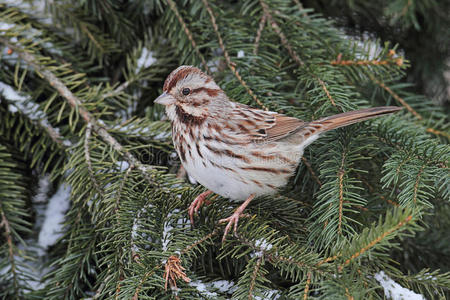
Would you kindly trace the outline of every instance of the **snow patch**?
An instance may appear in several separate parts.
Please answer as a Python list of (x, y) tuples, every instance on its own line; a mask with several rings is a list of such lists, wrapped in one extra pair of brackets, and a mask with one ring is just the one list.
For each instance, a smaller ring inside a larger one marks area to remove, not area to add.
[(259, 248), (264, 251), (270, 251), (268, 250), (272, 249), (273, 245), (269, 243), (264, 239), (259, 239), (255, 241), (255, 246)]
[(278, 290), (269, 290), (264, 292), (261, 297), (259, 296), (254, 296), (254, 299), (257, 300), (275, 300), (282, 296)]
[(209, 285), (198, 280), (196, 281), (191, 281), (189, 284), (189, 286), (195, 287), (199, 293), (200, 292), (203, 295), (209, 298), (216, 297), (217, 297), (217, 293), (208, 291), (208, 289)]
[(175, 228), (182, 228), (189, 224), (190, 224), (190, 220), (183, 216), (183, 213), (176, 221), (170, 218), (172, 217), (172, 216), (180, 213), (180, 209), (175, 209), (167, 215), (166, 220), (163, 225), (162, 244), (162, 248), (163, 252), (168, 250), (168, 245), (170, 241), (172, 236), (172, 232), (171, 231)]
[(126, 171), (129, 167), (129, 163), (126, 161), (118, 161), (117, 160), (116, 165), (120, 170), (122, 172)]
[(427, 300), (424, 296), (420, 294), (416, 294), (416, 293), (408, 289), (403, 287), (397, 283), (384, 273), (384, 271), (379, 271), (374, 277), (380, 284), (383, 287), (386, 298), (393, 300)]
[(138, 73), (143, 69), (147, 68), (153, 64), (156, 60), (153, 56), (153, 52), (147, 49), (148, 48), (143, 48), (140, 56), (137, 62), (136, 73)]
[(250, 254), (251, 257), (258, 256), (256, 257), (260, 257), (264, 254), (263, 253), (268, 251), (272, 249), (273, 245), (269, 243), (264, 239), (259, 239), (255, 241), (255, 247), (259, 248), (259, 251), (256, 251)]
[[(149, 209), (153, 207), (152, 203), (147, 205), (141, 208), (134, 219), (131, 234), (131, 244), (132, 252), (135, 253), (139, 252), (139, 248), (136, 246), (135, 242), (138, 236), (139, 221), (142, 215), (146, 213), (148, 208)], [(148, 240), (151, 242), (151, 239), (150, 236)], [(143, 238), (144, 236), (146, 234), (143, 234)]]
[(215, 290), (222, 293), (233, 294), (235, 290), (236, 292), (237, 286), (235, 286), (234, 282), (226, 280), (220, 280), (209, 282), (203, 282), (199, 280), (195, 280), (197, 281), (190, 281), (189, 286), (195, 287), (201, 294), (209, 298), (213, 297), (215, 299), (218, 297), (217, 293), (211, 290)]
[(0, 91), (5, 98), (11, 101), (24, 101), (29, 99), (27, 98), (29, 97), (20, 95), (18, 92), (9, 85), (6, 84), (2, 82), (0, 82)]
[(219, 280), (211, 282), (210, 281), (211, 286), (221, 292), (227, 292), (228, 294), (232, 294), (237, 288), (237, 286), (235, 286), (234, 282), (226, 280)]
[(71, 187), (65, 184), (59, 186), (57, 192), (50, 198), (45, 214), (45, 218), (41, 230), (39, 234), (38, 243), (43, 249), (47, 249), (48, 247), (52, 245), (63, 235), (62, 230), (62, 223), (64, 220), (65, 213), (68, 209), (70, 204), (70, 193)]
[(10, 29), (15, 26), (14, 25), (14, 24), (7, 23), (3, 22), (0, 22), (0, 29), (1, 31), (5, 31)]

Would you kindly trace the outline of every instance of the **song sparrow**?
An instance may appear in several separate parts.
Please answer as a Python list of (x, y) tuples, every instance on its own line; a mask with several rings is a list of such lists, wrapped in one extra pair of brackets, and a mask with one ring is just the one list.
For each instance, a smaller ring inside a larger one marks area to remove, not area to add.
[(184, 167), (190, 176), (208, 189), (193, 201), (189, 209), (189, 215), (193, 225), (193, 217), (211, 191), (224, 197), (244, 202), (231, 216), (218, 222), (228, 222), (224, 232), (223, 240), (233, 224), (235, 234), (239, 218), (245, 208), (254, 197), (275, 193), (277, 189), (287, 184), (288, 179), (295, 171), (305, 148), (319, 137), (321, 133), (379, 116), (395, 112), (402, 108), (389, 106), (363, 109), (339, 114), (314, 121), (307, 122), (278, 113), (256, 109), (243, 104), (232, 102), (212, 78), (197, 68), (190, 66), (181, 66), (171, 72), (165, 81), (162, 94), (154, 102), (166, 106), (166, 113), (172, 124), (173, 143)]

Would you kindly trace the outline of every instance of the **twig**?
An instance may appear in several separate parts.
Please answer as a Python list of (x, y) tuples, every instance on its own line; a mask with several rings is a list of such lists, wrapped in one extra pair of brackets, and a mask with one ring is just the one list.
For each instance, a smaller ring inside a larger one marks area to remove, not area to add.
[(305, 285), (304, 292), (303, 300), (306, 300), (308, 296), (310, 284), (311, 282), (311, 274), (309, 271), (307, 274), (307, 280)]
[(98, 183), (96, 179), (94, 174), (90, 155), (89, 144), (89, 140), (91, 136), (92, 127), (91, 123), (87, 123), (84, 145), (85, 158), (88, 168), (88, 172), (92, 182), (95, 188), (101, 197), (103, 197), (103, 192)]
[(11, 267), (10, 271), (13, 275), (14, 289), (17, 296), (18, 286), (18, 280), (16, 272), (16, 266), (14, 256), (14, 247), (12, 239), (10, 226), (8, 221), (3, 211), (4, 210), (0, 210), (1, 220), (0, 224), (0, 228), (4, 227), (5, 231), (4, 234), (6, 238), (8, 246), (9, 259), (10, 261)]
[(424, 170), (426, 165), (424, 164), (419, 171), (416, 178), (415, 185), (414, 183), (413, 203), (416, 204), (417, 200), (418, 189), (420, 181), (421, 176)]
[(264, 257), (263, 254), (258, 258), (258, 259), (255, 267), (252, 274), (248, 294), (248, 299), (250, 300), (254, 299), (253, 292), (254, 287), (256, 283), (256, 279), (258, 276), (258, 272), (260, 268)]
[(322, 184), (318, 177), (313, 170), (311, 165), (307, 159), (303, 156), (301, 159), (303, 163), (304, 163), (314, 180), (318, 183), (319, 187), (322, 187)]
[(173, 289), (177, 289), (177, 287), (176, 280), (180, 278), (186, 282), (188, 282), (187, 283), (191, 281), (191, 279), (187, 277), (184, 271), (185, 269), (186, 268), (182, 267), (180, 258), (176, 256), (173, 255), (168, 258), (168, 260), (165, 265), (165, 270), (164, 274), (165, 282), (165, 290), (167, 290), (168, 284), (169, 283), (171, 288)]
[(178, 10), (174, 1), (172, 0), (167, 0), (171, 9), (175, 14), (178, 20), (182, 26), (184, 31), (188, 37), (195, 51), (200, 58), (204, 67), (206, 71), (209, 75), (213, 75), (212, 74), (203, 56), (200, 52), (194, 39), (192, 34), (181, 16)]
[(343, 179), (345, 172), (342, 170), (340, 170), (339, 173), (339, 215), (338, 228), (338, 232), (341, 236), (342, 234), (342, 224), (343, 206)]
[(254, 45), (253, 54), (256, 56), (258, 52), (259, 44), (262, 34), (263, 29), (264, 29), (267, 17), (268, 16), (264, 13), (263, 12), (259, 25), (259, 27), (256, 34)]
[(403, 58), (399, 57), (393, 59), (393, 55), (395, 55), (395, 51), (391, 50), (388, 55), (388, 59), (382, 60), (342, 60), (342, 53), (339, 53), (336, 59), (336, 60), (331, 61), (330, 64), (336, 66), (340, 65), (343, 66), (356, 65), (360, 66), (379, 65), (383, 65), (394, 64), (398, 66), (402, 66), (403, 64)]
[(407, 216), (404, 220), (399, 222), (396, 226), (383, 233), (365, 246), (355, 253), (349, 258), (341, 265), (337, 268), (340, 273), (346, 265), (347, 265), (353, 260), (357, 258), (381, 241), (388, 235), (399, 229), (405, 225), (410, 221), (412, 220), (412, 216), (411, 215)]
[(295, 52), (292, 47), (289, 43), (287, 38), (281, 30), (280, 26), (278, 24), (273, 18), (271, 14), (268, 6), (264, 1), (260, 0), (260, 3), (263, 9), (264, 13), (267, 17), (269, 21), (269, 22), (274, 30), (278, 35), (283, 45), (288, 51), (292, 59), (300, 66), (304, 66), (304, 63), (300, 58)]
[[(287, 50), (292, 59), (301, 67), (305, 66), (305, 64), (300, 58), (294, 50), (290, 44), (287, 38), (276, 21), (274, 19), (267, 4), (262, 0), (259, 1), (263, 9), (265, 14), (266, 14), (271, 25), (274, 30), (280, 38), (282, 44)], [(336, 104), (330, 93), (327, 88), (325, 82), (316, 75), (311, 73), (312, 76), (318, 81), (332, 105), (336, 107)]]
[(421, 120), (423, 119), (421, 115), (414, 110), (409, 104), (396, 93), (382, 82), (377, 79), (372, 75), (369, 74), (370, 79), (377, 84), (382, 88), (388, 92), (391, 96), (403, 106), (410, 112), (418, 119)]
[(254, 93), (240, 75), (237, 70), (233, 62), (232, 62), (228, 52), (226, 50), (221, 36), (219, 30), (214, 14), (212, 10), (207, 1), (208, 0), (202, 0), (202, 1), (206, 8), (210, 16), (211, 22), (215, 32), (218, 38), (219, 45), (223, 53), (228, 66), (239, 81), (246, 90), (248, 94), (252, 97), (255, 102), (265, 110), (269, 109), (258, 99)]
[(308, 17), (307, 13), (305, 11), (304, 13), (304, 8), (302, 4), (299, 0), (294, 0), (294, 1), (298, 7), (300, 12), (302, 12), (302, 16), (306, 18)]
[(126, 89), (132, 82), (132, 80), (128, 80), (119, 85), (117, 88), (112, 91), (108, 93), (106, 93), (100, 98), (105, 99), (114, 96), (120, 93)]

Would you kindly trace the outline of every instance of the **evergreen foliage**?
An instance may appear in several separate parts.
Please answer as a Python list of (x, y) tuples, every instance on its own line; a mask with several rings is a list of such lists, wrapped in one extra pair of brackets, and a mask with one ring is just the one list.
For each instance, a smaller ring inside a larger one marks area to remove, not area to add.
[[(450, 40), (441, 31), (448, 20), (430, 14), (441, 6), (436, 1), (398, 0), (376, 7), (368, 5), (369, 1), (306, 1), (262, 0), (226, 1), (201, 0), (133, 1), (94, 0), (64, 1), (0, 1), (0, 298), (5, 299), (304, 299), (384, 299), (384, 291), (374, 276), (381, 271), (401, 285), (429, 299), (444, 299), (450, 296), (450, 173), (449, 120), (442, 93), (431, 93), (422, 86), (441, 87), (445, 62), (448, 58), (448, 44), (435, 50), (447, 56), (437, 63), (432, 58), (419, 61), (415, 52), (409, 62), (411, 44), (404, 35), (419, 28), (432, 33), (429, 39)], [(277, 195), (255, 199), (246, 210), (249, 216), (240, 220), (238, 234), (221, 243), (223, 228), (217, 221), (230, 215), (237, 204), (215, 195), (208, 196), (211, 204), (203, 207), (193, 227), (186, 212), (190, 202), (205, 188), (191, 184), (182, 171), (171, 142), (171, 130), (162, 108), (153, 104), (169, 72), (181, 64), (196, 65), (212, 76), (232, 99), (258, 108), (275, 110), (307, 121), (363, 107), (386, 105), (404, 106), (400, 113), (329, 132), (308, 147), (290, 184)], [(70, 187), (70, 209), (65, 213), (61, 236), (48, 250), (39, 246), (38, 237), (43, 225), (36, 198), (40, 179), (46, 176), (50, 183), (49, 197), (63, 184)], [(382, 40), (357, 40), (354, 28), (364, 30)], [(401, 40), (385, 34), (401, 23)], [(382, 17), (388, 18), (375, 26), (363, 26), (365, 15), (372, 25)], [(428, 83), (425, 79), (429, 67), (437, 74)], [(330, 11), (343, 2), (342, 16)], [(413, 47), (433, 47), (432, 42)]]

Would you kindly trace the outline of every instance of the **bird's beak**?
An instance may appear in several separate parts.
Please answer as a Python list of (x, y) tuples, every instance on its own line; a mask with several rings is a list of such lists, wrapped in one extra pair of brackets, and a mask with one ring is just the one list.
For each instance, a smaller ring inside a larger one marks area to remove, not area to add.
[(173, 96), (165, 92), (164, 92), (157, 98), (156, 98), (154, 102), (158, 104), (160, 104), (166, 106), (170, 105), (175, 103), (176, 100), (175, 99)]

